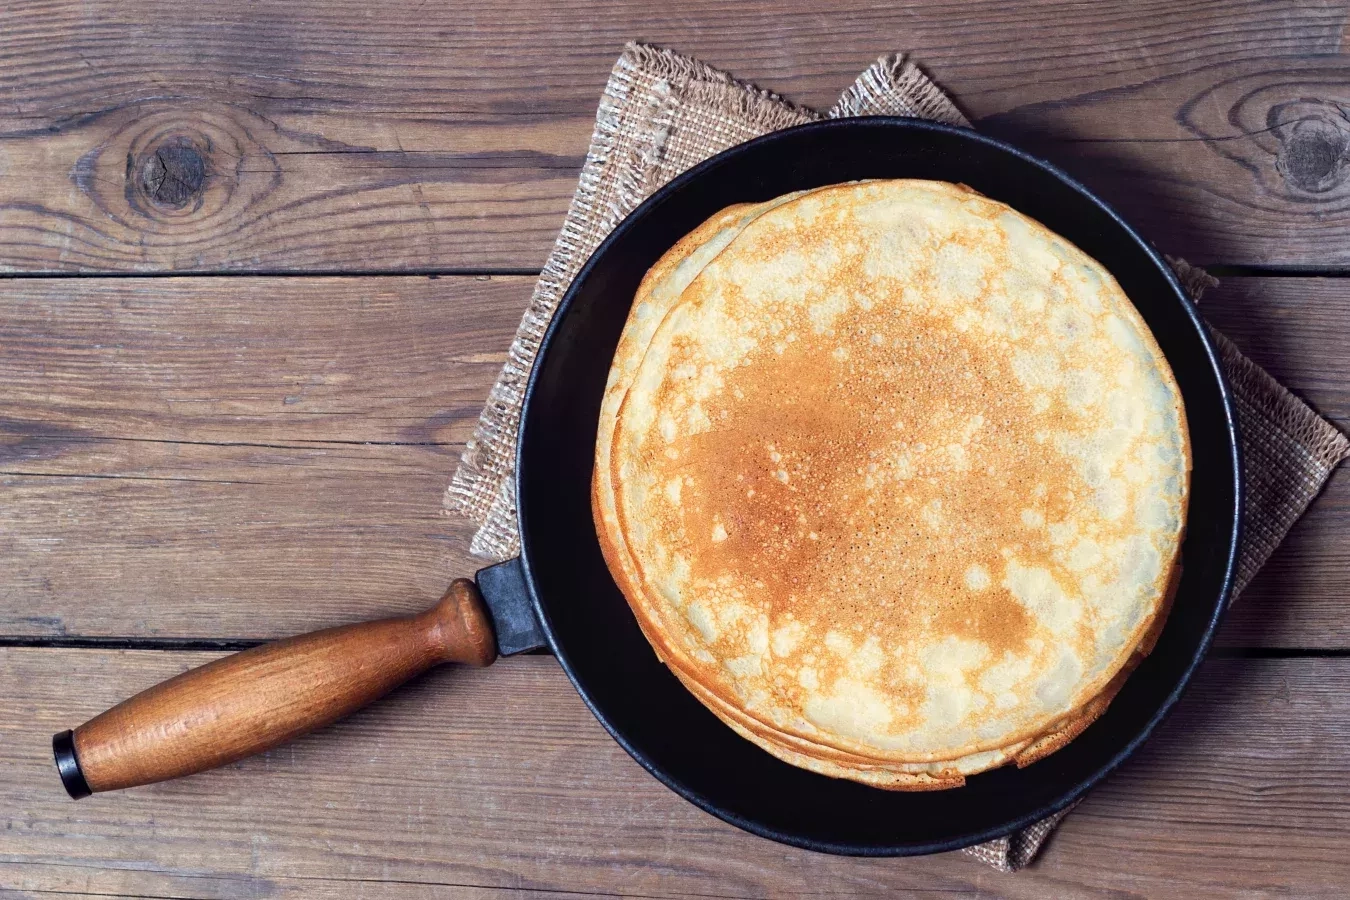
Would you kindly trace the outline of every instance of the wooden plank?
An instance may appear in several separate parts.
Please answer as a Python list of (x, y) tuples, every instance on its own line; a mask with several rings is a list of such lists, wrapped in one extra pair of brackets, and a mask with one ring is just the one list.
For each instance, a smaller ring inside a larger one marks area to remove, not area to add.
[(0, 319), (0, 468), (0, 556), (9, 575), (0, 587), (0, 635), (264, 638), (431, 605), (453, 576), (472, 573), (482, 562), (468, 556), (469, 524), (443, 515), (440, 500), (504, 356), (532, 282), (522, 278), (262, 279), (9, 280)]
[(0, 327), (0, 414), (10, 440), (3, 448), (5, 468), (23, 468), (66, 439), (114, 438), (206, 442), (292, 443), (326, 441), (430, 445), (465, 441), (501, 366), (534, 282), (530, 277), (489, 278), (302, 278), (12, 279), (1, 282)]
[(79, 801), (64, 799), (52, 768), (47, 737), (141, 687), (211, 657), (207, 654), (12, 648), (0, 651), (0, 759), (10, 776), (0, 782), (0, 885), (25, 890), (198, 897), (422, 897), (441, 889), (456, 897), (511, 891), (653, 896), (762, 897), (884, 895), (1035, 898), (1267, 896), (1340, 897), (1350, 879), (1350, 767), (1341, 751), (1350, 735), (1350, 659), (1212, 660), (1177, 713), (1139, 755), (1092, 795), (1062, 826), (1039, 865), (1014, 877), (1000, 875), (958, 854), (898, 861), (838, 858), (791, 849), (743, 834), (678, 799), (633, 763), (592, 718), (550, 657), (514, 658), (485, 671), (441, 670), (339, 725), (263, 757), (195, 778)]
[[(0, 636), (261, 639), (428, 606), (455, 575), (468, 574), (481, 564), (466, 553), (471, 527), (440, 512), (440, 499), (509, 343), (530, 285), (528, 278), (283, 278), (27, 279), (8, 280), (0, 326), (0, 455), (0, 562), (11, 576), (0, 582)], [(1350, 282), (1331, 279), (1233, 279), (1205, 300), (1206, 313), (1256, 359), (1344, 427), (1350, 427), (1350, 340), (1340, 323), (1350, 320)], [(1229, 646), (1348, 647), (1350, 635), (1343, 599), (1350, 590), (1350, 474), (1342, 471), (1234, 609), (1221, 641)]]
[(788, 10), (761, 0), (738, 3), (570, 0), (542, 10), (483, 0), (457, 4), (385, 3), (377, 16), (355, 1), (200, 5), (157, 0), (74, 2), (18, 0), (0, 11), (0, 257), (0, 269), (31, 272), (278, 270), (392, 271), (539, 267), (551, 245), (581, 164), (601, 87), (623, 43), (636, 37), (677, 48), (823, 109), (881, 52), (911, 50), (989, 132), (1021, 141), (1071, 170), (1117, 205), (1161, 246), (1195, 261), (1326, 267), (1350, 265), (1345, 212), (1350, 194), (1348, 143), (1344, 3), (1286, 4), (1155, 0), (1124, 6), (1043, 0), (1013, 10), (995, 0), (905, 6), (841, 0)]
[(62, 454), (63, 466), (110, 474), (80, 475), (0, 475), (0, 555), (7, 573), (0, 588), (1, 636), (265, 639), (359, 620), (418, 611), (435, 603), (455, 576), (472, 574), (484, 562), (469, 556), (470, 523), (443, 514), (441, 498), (462, 446), (269, 445), (238, 447), (172, 443), (115, 441), (82, 453), (79, 444)]
[[(392, 882), (379, 880), (308, 877), (261, 878), (237, 874), (185, 874), (129, 869), (104, 870), (91, 879), (87, 866), (76, 864), (0, 864), (0, 891), (12, 884), (17, 897), (78, 897), (192, 900), (278, 897), (301, 897), (318, 900), (482, 900), (506, 895), (527, 897), (533, 900), (574, 900), (580, 892), (488, 887), (440, 882)], [(582, 894), (580, 896), (620, 896), (615, 894)], [(643, 896), (624, 893), (625, 898)]]

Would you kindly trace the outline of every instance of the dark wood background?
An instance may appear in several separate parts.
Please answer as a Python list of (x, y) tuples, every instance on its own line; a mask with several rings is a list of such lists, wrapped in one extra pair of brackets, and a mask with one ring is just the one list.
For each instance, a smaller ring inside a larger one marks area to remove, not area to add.
[(50, 763), (49, 735), (222, 650), (335, 623), (421, 609), (478, 563), (467, 554), (469, 527), (440, 513), (440, 500), (574, 189), (602, 83), (627, 39), (671, 45), (809, 105), (826, 107), (877, 54), (909, 49), (986, 132), (1012, 139), (1064, 166), (1108, 199), (1167, 252), (1213, 268), (1224, 282), (1203, 301), (1206, 315), (1256, 360), (1341, 426), (1350, 425), (1350, 72), (1346, 3), (1149, 1), (1127, 4), (1064, 2), (613, 2), (146, 2), (12, 0), (0, 10), (0, 837), (0, 896), (319, 897), (884, 895), (987, 897), (1347, 897), (1350, 880), (1350, 478), (1341, 471), (1229, 616), (1214, 658), (1165, 729), (1065, 822), (1034, 869), (1006, 877), (958, 855), (909, 860), (855, 860), (814, 855), (746, 836), (687, 805), (642, 772), (595, 724), (551, 658), (516, 658), (484, 671), (442, 670), (346, 722), (276, 752), (195, 779), (69, 802)]

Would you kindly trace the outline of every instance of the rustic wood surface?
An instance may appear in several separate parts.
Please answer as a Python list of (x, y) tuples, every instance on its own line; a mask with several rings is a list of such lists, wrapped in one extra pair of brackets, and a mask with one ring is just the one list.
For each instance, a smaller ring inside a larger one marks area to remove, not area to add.
[(548, 892), (656, 897), (925, 896), (1043, 900), (1107, 896), (1207, 898), (1248, 890), (1247, 896), (1344, 897), (1350, 878), (1350, 694), (1350, 659), (1212, 660), (1174, 716), (1145, 748), (1066, 820), (1037, 867), (1004, 876), (960, 854), (902, 860), (860, 860), (813, 854), (753, 838), (692, 807), (653, 780), (596, 724), (551, 657), (515, 657), (486, 670), (441, 669), (341, 724), (261, 757), (193, 778), (72, 803), (58, 795), (46, 751), (47, 734), (153, 682), (211, 658), (212, 654), (15, 648), (0, 651), (0, 807), (11, 813), (0, 841), (0, 882), (37, 894), (50, 891), (190, 897), (416, 897)]
[(685, 804), (646, 775), (601, 731), (550, 658), (513, 658), (482, 672), (457, 667), (430, 674), (354, 718), (259, 758), (186, 780), (69, 802), (50, 763), (49, 736), (227, 648), (370, 617), (418, 612), (474, 567), (466, 524), (441, 513), (441, 498), (575, 186), (600, 89), (624, 41), (637, 38), (673, 46), (823, 110), (877, 54), (909, 49), (984, 129), (1054, 159), (1102, 194), (1166, 251), (1218, 267), (1225, 283), (1204, 300), (1204, 313), (1253, 358), (1342, 427), (1350, 427), (1350, 280), (1350, 76), (1347, 4), (1143, 0), (1135, 4), (953, 2), (799, 4), (566, 0), (560, 3), (148, 2), (14, 0), (0, 15), (0, 567), (0, 896), (335, 897), (944, 895), (986, 898), (1350, 896), (1350, 611), (1350, 474), (1341, 470), (1227, 618), (1215, 658), (1165, 729), (1066, 820), (1035, 868), (1006, 877), (956, 854), (917, 860), (851, 860), (805, 853), (746, 836)]
[(804, 4), (568, 0), (539, 7), (486, 0), (456, 3), (332, 2), (182, 4), (171, 0), (13, 1), (0, 14), (0, 190), (16, 201), (0, 205), (0, 267), (17, 271), (343, 270), (388, 271), (540, 267), (554, 236), (584, 154), (598, 95), (620, 46), (634, 38), (667, 44), (824, 109), (874, 57), (895, 48), (912, 51), (986, 131), (1019, 140), (1064, 165), (1120, 207), (1161, 245), (1194, 261), (1326, 268), (1350, 266), (1347, 72), (1344, 4), (1147, 0), (1129, 5), (1040, 0), (1011, 7), (997, 0), (879, 5), (859, 0)]

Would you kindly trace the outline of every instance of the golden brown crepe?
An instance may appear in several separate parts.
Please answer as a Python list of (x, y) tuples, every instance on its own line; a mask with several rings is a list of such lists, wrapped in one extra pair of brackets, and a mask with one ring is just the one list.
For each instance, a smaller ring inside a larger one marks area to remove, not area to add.
[(1006, 206), (951, 184), (903, 179), (839, 185), (722, 211), (674, 247), (644, 278), (617, 351), (601, 413), (593, 491), (597, 528), (608, 564), (656, 652), (696, 696), (739, 733), (792, 764), (889, 788), (939, 788), (1008, 761), (1028, 762), (1062, 746), (1098, 716), (1161, 625), (1175, 572), (1189, 481), (1189, 449), (1180, 392), (1152, 335), (1108, 271), (1066, 241)]

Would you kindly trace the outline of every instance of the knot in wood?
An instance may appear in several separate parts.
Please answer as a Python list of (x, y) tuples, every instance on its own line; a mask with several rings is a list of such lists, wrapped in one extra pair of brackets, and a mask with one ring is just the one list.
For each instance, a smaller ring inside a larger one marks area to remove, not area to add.
[(151, 201), (161, 206), (180, 209), (201, 198), (205, 186), (207, 169), (205, 156), (189, 139), (180, 137), (168, 140), (147, 152), (139, 169), (140, 188)]
[(1347, 173), (1347, 162), (1350, 158), (1350, 122), (1341, 109), (1319, 110), (1322, 114), (1308, 116), (1280, 127), (1276, 130), (1281, 146), (1276, 163), (1277, 171), (1296, 187), (1309, 193), (1322, 193), (1333, 189), (1344, 181)]

